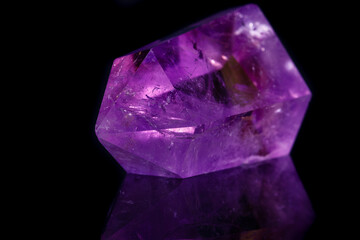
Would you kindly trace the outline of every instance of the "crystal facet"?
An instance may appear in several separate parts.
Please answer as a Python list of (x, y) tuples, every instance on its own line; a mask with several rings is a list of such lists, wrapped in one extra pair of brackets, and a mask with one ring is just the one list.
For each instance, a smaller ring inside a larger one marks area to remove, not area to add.
[(243, 166), (186, 179), (179, 179), (134, 175), (130, 174), (126, 176), (115, 200), (104, 232), (101, 240), (161, 239), (166, 240), (182, 239), (253, 240), (267, 239), (272, 240), (300, 240), (314, 219), (314, 214), (308, 197), (300, 181), (290, 157), (283, 157), (254, 164), (249, 167)]
[(192, 26), (180, 34), (161, 41), (158, 41), (128, 55), (115, 59), (109, 78), (95, 128), (98, 139), (127, 172), (137, 174), (184, 178), (220, 170), (289, 154), (307, 107), (311, 94), (303, 79), (267, 20), (256, 5), (252, 4), (223, 12)]

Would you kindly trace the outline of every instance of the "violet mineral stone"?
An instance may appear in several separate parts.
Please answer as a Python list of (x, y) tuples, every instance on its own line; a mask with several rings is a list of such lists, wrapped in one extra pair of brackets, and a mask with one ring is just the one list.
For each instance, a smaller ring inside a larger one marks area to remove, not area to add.
[(155, 42), (128, 55), (115, 59), (111, 71), (96, 124), (96, 134), (102, 144), (127, 172), (137, 174), (184, 178), (220, 170), (289, 154), (304, 116), (311, 94), (303, 79), (267, 20), (256, 5), (251, 4), (239, 8), (228, 10), (194, 25), (175, 36), (164, 40)]
[(102, 235), (102, 240), (191, 240), (199, 239), (218, 240), (258, 240), (262, 239), (273, 240), (300, 240), (314, 220), (314, 214), (308, 197), (300, 181), (290, 157), (283, 157), (266, 161), (248, 166), (242, 166), (186, 179), (165, 178), (152, 176), (144, 176), (128, 174), (125, 179), (114, 203), (105, 230)]

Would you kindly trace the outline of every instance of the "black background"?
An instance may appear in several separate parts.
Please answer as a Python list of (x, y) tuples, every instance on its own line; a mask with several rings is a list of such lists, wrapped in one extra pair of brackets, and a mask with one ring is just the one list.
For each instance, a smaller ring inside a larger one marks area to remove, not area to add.
[[(125, 174), (96, 139), (94, 131), (95, 122), (113, 60), (118, 57), (220, 11), (249, 3), (248, 1), (214, 1), (192, 0), (175, 1), (155, 0), (102, 0), (104, 1), (60, 2), (41, 5), (36, 12), (28, 11), (23, 23), (22, 43), (31, 52), (27, 55), (17, 56), (18, 60), (38, 70), (31, 82), (25, 77), (24, 89), (31, 94), (31, 111), (23, 117), (33, 119), (28, 125), (31, 131), (26, 141), (32, 143), (31, 151), (39, 161), (35, 160), (30, 164), (38, 166), (42, 175), (34, 176), (45, 194), (38, 202), (39, 208), (47, 208), (35, 227), (39, 237), (44, 235), (43, 229), (47, 228), (52, 233), (44, 239), (99, 239), (105, 222), (108, 209)], [(352, 46), (351, 21), (346, 19), (352, 6), (344, 3), (325, 4), (308, 1), (251, 1), (259, 5), (288, 51), (313, 93), (312, 100), (291, 154), (297, 170), (313, 205), (317, 217), (305, 239), (345, 239), (353, 228), (351, 219), (347, 217), (352, 192), (347, 163), (355, 161), (356, 157), (344, 156), (353, 141), (343, 133), (350, 134), (346, 129), (351, 115), (344, 106), (356, 109), (347, 98), (350, 94), (348, 90), (352, 85), (346, 73), (350, 66), (350, 58), (340, 57), (347, 46)]]

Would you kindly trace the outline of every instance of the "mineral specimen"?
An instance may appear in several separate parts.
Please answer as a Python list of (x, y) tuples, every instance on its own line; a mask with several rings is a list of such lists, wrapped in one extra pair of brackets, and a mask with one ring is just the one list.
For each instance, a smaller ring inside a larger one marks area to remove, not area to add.
[(256, 5), (252, 4), (223, 12), (191, 26), (179, 34), (162, 41), (157, 41), (130, 54), (116, 59), (113, 64), (95, 127), (96, 135), (102, 144), (127, 172), (137, 174), (184, 178), (260, 161), (289, 154), (307, 107), (311, 94), (303, 79), (267, 20)]

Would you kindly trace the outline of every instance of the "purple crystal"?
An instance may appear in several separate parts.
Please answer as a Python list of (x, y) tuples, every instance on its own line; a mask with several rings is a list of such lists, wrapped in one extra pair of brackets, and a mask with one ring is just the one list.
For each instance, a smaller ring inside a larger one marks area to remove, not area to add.
[(163, 41), (158, 41), (128, 55), (115, 59), (111, 71), (96, 124), (96, 133), (100, 141), (127, 172), (139, 174), (183, 178), (220, 170), (289, 154), (307, 107), (311, 94), (303, 79), (270, 25), (258, 7), (252, 4), (224, 12), (196, 24), (182, 34)]
[(313, 221), (314, 215), (310, 202), (295, 170), (290, 157), (282, 157), (246, 167), (239, 167), (186, 179), (163, 178), (151, 176), (127, 175), (115, 201), (105, 230), (102, 236), (102, 240), (162, 239), (166, 240), (181, 239), (189, 239), (244, 240), (248, 239), (291, 240), (301, 239)]

